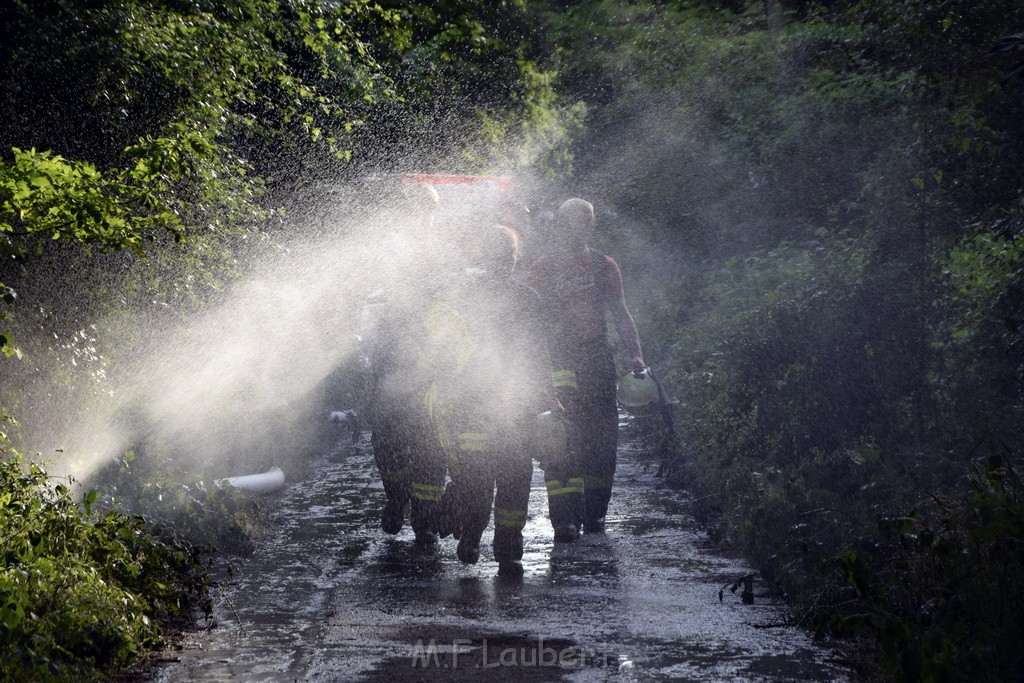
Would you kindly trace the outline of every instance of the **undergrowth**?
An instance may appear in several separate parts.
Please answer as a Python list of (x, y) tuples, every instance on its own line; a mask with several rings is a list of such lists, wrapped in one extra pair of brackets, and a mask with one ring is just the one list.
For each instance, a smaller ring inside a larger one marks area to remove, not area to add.
[(849, 508), (821, 506), (803, 481), (765, 483), (743, 492), (741, 504), (735, 489), (697, 501), (699, 509), (716, 536), (745, 546), (766, 582), (791, 601), (794, 624), (811, 628), (819, 635), (845, 638), (853, 655), (851, 662), (863, 677), (898, 681), (1018, 680), (1024, 668), (1024, 597), (1018, 588), (1024, 584), (1024, 488), (1019, 463), (1006, 453), (977, 460), (964, 480), (930, 494), (903, 508), (866, 497)]
[(250, 494), (202, 478), (169, 458), (159, 458), (128, 451), (100, 471), (90, 483), (100, 494), (99, 502), (104, 506), (140, 513), (155, 530), (174, 534), (194, 544), (213, 546), (219, 551), (244, 556), (254, 551), (254, 542), (265, 526), (267, 511), (265, 504)]
[(80, 503), (74, 498), (75, 482), (51, 477), (40, 464), (25, 462), (21, 455), (0, 445), (0, 552), (3, 558), (0, 579), (0, 680), (94, 680), (132, 663), (142, 651), (160, 643), (159, 622), (202, 606), (208, 601), (207, 548), (169, 533), (156, 533), (143, 517), (98, 507), (98, 494), (91, 490)]

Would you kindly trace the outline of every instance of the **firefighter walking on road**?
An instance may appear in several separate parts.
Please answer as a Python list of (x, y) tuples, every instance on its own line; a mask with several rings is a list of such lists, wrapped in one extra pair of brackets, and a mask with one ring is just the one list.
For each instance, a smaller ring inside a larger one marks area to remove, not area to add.
[(398, 206), (401, 210), (395, 224), (395, 243), (388, 253), (397, 275), (391, 278), (390, 287), (375, 294), (365, 308), (364, 351), (370, 371), (366, 388), (367, 402), (363, 409), (372, 430), (371, 438), (374, 456), (385, 490), (385, 503), (381, 517), (381, 527), (387, 534), (398, 534), (403, 527), (406, 507), (418, 545), (432, 546), (437, 541), (437, 514), (446, 476), (446, 457), (431, 436), (430, 424), (423, 417), (421, 406), (422, 396), (430, 378), (415, 363), (422, 341), (420, 332), (424, 306), (444, 275), (438, 272), (448, 265), (443, 255), (450, 245), (436, 234), (434, 219), (439, 200), (436, 190), (429, 185), (418, 184), (408, 187)]
[(589, 247), (596, 223), (592, 204), (576, 197), (560, 205), (550, 251), (532, 266), (527, 281), (541, 296), (547, 322), (553, 367), (551, 380), (564, 411), (567, 444), (565, 456), (543, 463), (549, 502), (549, 512), (557, 543), (577, 540), (581, 526), (584, 533), (603, 533), (616, 465), (618, 414), (616, 403), (616, 368), (605, 319), (610, 316), (634, 372), (645, 369), (638, 332), (625, 302), (621, 273), (615, 260)]
[(530, 288), (510, 280), (518, 250), (513, 230), (483, 222), (467, 230), (466, 273), (435, 303), (428, 318), (433, 345), (432, 356), (434, 383), (425, 403), (441, 443), (449, 456), (449, 471), (452, 481), (445, 495), (442, 534), (449, 531), (458, 538), (457, 557), (465, 564), (475, 564), (479, 558), (481, 539), (494, 509), (493, 553), (501, 575), (522, 575), (523, 536), (533, 468), (531, 437), (537, 413), (551, 406), (553, 398), (546, 384), (547, 362), (538, 296)]

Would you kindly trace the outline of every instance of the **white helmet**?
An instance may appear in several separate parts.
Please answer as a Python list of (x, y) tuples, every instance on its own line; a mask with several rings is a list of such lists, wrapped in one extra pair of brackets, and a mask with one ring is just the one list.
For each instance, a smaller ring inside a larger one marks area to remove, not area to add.
[(633, 414), (641, 414), (648, 413), (655, 409), (660, 403), (660, 397), (658, 387), (648, 367), (640, 371), (631, 371), (622, 377), (618, 385), (617, 394), (618, 402), (622, 409)]
[(536, 419), (536, 427), (534, 435), (535, 457), (542, 462), (564, 457), (567, 446), (567, 436), (565, 426), (556, 414), (551, 411), (547, 411), (538, 415)]

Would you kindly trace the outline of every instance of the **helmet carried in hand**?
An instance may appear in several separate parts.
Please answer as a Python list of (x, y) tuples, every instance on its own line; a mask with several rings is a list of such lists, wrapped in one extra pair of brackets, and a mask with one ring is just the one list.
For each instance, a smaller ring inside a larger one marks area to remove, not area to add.
[(622, 409), (633, 414), (644, 414), (649, 413), (657, 408), (660, 402), (659, 390), (657, 384), (651, 374), (648, 367), (640, 371), (630, 371), (620, 379), (617, 391), (617, 400)]

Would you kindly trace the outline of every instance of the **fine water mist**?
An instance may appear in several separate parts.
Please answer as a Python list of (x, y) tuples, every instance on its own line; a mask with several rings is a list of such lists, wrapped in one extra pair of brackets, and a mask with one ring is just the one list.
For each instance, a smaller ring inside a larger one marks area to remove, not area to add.
[[(317, 449), (330, 411), (359, 408), (358, 372), (364, 364), (360, 335), (371, 333), (367, 301), (379, 301), (381, 292), (412, 306), (425, 283), (449, 283), (480, 276), (472, 261), (472, 222), (488, 219), (480, 191), (443, 192), (437, 222), (455, 230), (443, 241), (421, 211), (411, 209), (398, 178), (389, 178), (376, 187), (342, 187), (299, 216), (286, 221), (287, 241), (245, 266), (246, 275), (215, 303), (188, 318), (151, 327), (127, 361), (103, 377), (103, 388), (109, 399), (82, 406), (61, 406), (76, 416), (66, 432), (49, 434), (56, 457), (43, 455), (55, 472), (86, 479), (126, 451), (143, 449), (147, 455), (172, 459), (178, 467), (203, 476), (224, 476), (259, 471), (269, 466), (296, 467)], [(24, 420), (31, 427), (34, 411), (26, 410)]]

